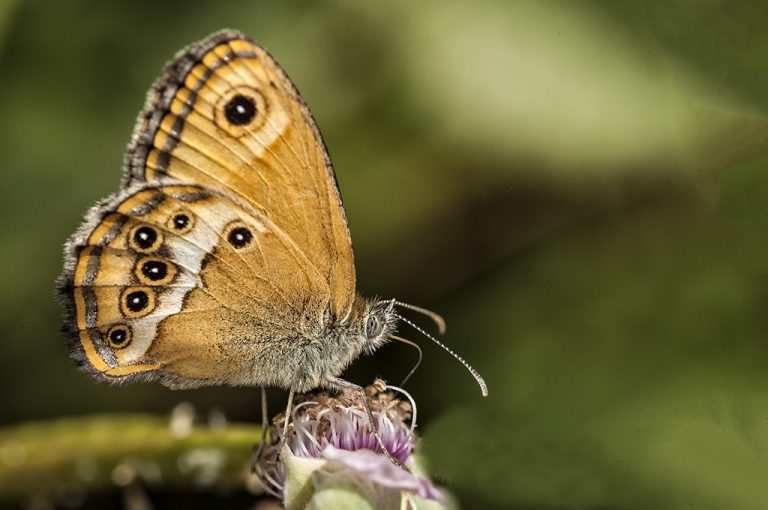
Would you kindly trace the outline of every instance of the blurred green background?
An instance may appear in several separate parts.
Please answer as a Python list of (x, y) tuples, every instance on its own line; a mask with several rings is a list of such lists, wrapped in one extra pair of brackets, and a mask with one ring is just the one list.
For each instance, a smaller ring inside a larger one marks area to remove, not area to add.
[[(768, 24), (768, 4), (744, 1), (503, 1), (461, 2), (392, 0), (387, 2), (132, 1), (128, 2), (5, 0), (0, 1), (0, 239), (0, 425), (100, 413), (149, 412), (164, 417), (180, 401), (192, 402), (202, 416), (218, 408), (232, 421), (258, 421), (258, 390), (225, 388), (175, 392), (154, 384), (118, 388), (95, 385), (75, 369), (64, 347), (53, 289), (61, 263), (61, 246), (91, 204), (118, 188), (122, 154), (148, 87), (177, 49), (223, 27), (238, 28), (264, 44), (294, 79), (313, 111), (333, 157), (354, 240), (361, 291), (433, 307), (449, 321), (445, 340), (485, 375), (491, 394), (486, 400), (459, 364), (422, 338), (426, 359), (408, 386), (419, 405), (419, 424), (432, 473), (469, 508), (760, 509), (768, 508)], [(346, 376), (363, 384), (377, 375), (398, 383), (416, 357), (406, 346), (392, 345), (357, 363)], [(273, 411), (283, 405), (285, 393), (271, 393)], [(243, 494), (230, 506), (246, 509), (249, 499)]]

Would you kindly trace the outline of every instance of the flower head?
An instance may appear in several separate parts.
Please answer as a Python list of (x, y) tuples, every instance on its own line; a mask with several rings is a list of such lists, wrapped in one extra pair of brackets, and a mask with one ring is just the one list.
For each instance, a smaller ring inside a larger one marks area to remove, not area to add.
[[(358, 394), (352, 390), (345, 390), (335, 395), (323, 392), (300, 396), (292, 414), (283, 451), (278, 453), (285, 416), (279, 415), (274, 419), (275, 429), (260, 461), (263, 476), (270, 486), (268, 490), (284, 500), (287, 508), (303, 506), (318, 496), (328, 496), (324, 491), (345, 487), (379, 506), (399, 505), (402, 494), (443, 502), (443, 497), (427, 479), (416, 475), (392, 463), (381, 449), (370, 426), (368, 415)], [(412, 457), (417, 441), (414, 431), (415, 421), (408, 425), (407, 421), (415, 412), (411, 402), (397, 400), (382, 382), (378, 381), (366, 389), (366, 395), (382, 442), (390, 454), (404, 465), (413, 466)]]

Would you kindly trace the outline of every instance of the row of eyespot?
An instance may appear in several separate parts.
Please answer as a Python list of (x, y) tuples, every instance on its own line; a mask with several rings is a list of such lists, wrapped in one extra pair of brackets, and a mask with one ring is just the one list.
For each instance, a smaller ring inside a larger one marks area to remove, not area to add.
[[(120, 300), (121, 311), (126, 317), (136, 318), (146, 315), (154, 309), (155, 303), (154, 291), (146, 287), (129, 287), (123, 291)], [(176, 268), (160, 258), (144, 257), (135, 264), (134, 273), (141, 282), (151, 284), (160, 285), (170, 282), (175, 275)], [(141, 253), (150, 253), (156, 251), (163, 243), (162, 235), (155, 229), (146, 225), (139, 225), (133, 229), (128, 238), (130, 247)], [(131, 329), (126, 324), (118, 324), (111, 327), (105, 336), (106, 344), (114, 349), (121, 349), (126, 347), (130, 344), (132, 337)], [(192, 221), (187, 214), (175, 214), (170, 220), (168, 225), (181, 234), (188, 232), (192, 226)], [(169, 278), (169, 266), (172, 270)]]
[[(123, 291), (120, 302), (122, 314), (130, 318), (139, 318), (151, 313), (155, 306), (156, 301), (154, 291), (147, 287), (129, 287)], [(161, 285), (166, 284), (172, 280), (176, 273), (176, 267), (161, 259), (150, 257), (143, 257), (135, 266), (134, 273), (141, 282), (150, 285)], [(163, 242), (162, 237), (153, 227), (142, 225), (134, 229), (130, 237), (132, 247), (138, 251), (146, 253), (156, 251)], [(106, 337), (107, 344), (114, 349), (121, 349), (127, 347), (130, 343), (132, 336), (130, 328), (124, 324), (117, 324), (108, 331)], [(244, 226), (238, 226), (229, 230), (227, 241), (237, 249), (245, 247), (252, 241), (252, 232)], [(170, 219), (175, 229), (189, 231), (192, 225), (190, 217), (184, 214), (177, 214)]]
[[(136, 251), (142, 253), (151, 253), (157, 251), (163, 243), (163, 235), (153, 227), (141, 224), (134, 228), (129, 236), (129, 245)], [(239, 249), (243, 248), (249, 245), (252, 240), (253, 236), (250, 230), (241, 224), (236, 226), (225, 228), (227, 240), (234, 248)], [(194, 224), (192, 218), (185, 214), (176, 214), (168, 221), (179, 234), (183, 234), (189, 232)]]
[[(142, 253), (150, 253), (156, 251), (162, 244), (164, 240), (162, 234), (152, 227), (144, 224), (140, 224), (133, 229), (129, 235), (129, 245), (136, 251)], [(178, 213), (170, 217), (168, 223), (168, 227), (173, 229), (178, 234), (185, 234), (191, 230), (194, 225), (193, 217), (184, 213)]]

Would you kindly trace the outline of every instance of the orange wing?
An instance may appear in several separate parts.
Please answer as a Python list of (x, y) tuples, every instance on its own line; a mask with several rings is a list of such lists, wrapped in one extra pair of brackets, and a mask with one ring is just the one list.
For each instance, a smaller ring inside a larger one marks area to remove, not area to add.
[(328, 306), (333, 315), (341, 319), (349, 315), (355, 296), (355, 270), (350, 236), (333, 169), (319, 131), (305, 103), (285, 73), (268, 53), (245, 35), (232, 31), (223, 31), (191, 46), (179, 54), (150, 92), (144, 112), (140, 115), (126, 159), (126, 185), (139, 181), (163, 183), (169, 179), (205, 185), (244, 201), (267, 217), (295, 243), (327, 283), (331, 298)]
[(353, 254), (344, 211), (331, 164), (311, 115), (287, 76), (264, 50), (241, 34), (229, 31), (216, 34), (180, 53), (152, 89), (126, 156), (123, 191), (96, 205), (67, 245), (66, 264), (58, 285), (67, 309), (65, 328), (70, 334), (74, 356), (93, 377), (111, 382), (160, 378), (171, 387), (222, 383), (290, 386), (302, 353), (331, 324), (347, 324), (352, 316), (356, 293)]

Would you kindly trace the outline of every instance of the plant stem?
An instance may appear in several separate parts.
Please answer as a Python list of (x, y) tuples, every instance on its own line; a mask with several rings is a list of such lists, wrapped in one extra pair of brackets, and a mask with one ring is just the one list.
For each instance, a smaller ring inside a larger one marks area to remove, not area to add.
[(63, 493), (86, 493), (107, 490), (115, 486), (125, 486), (141, 481), (149, 486), (237, 489), (251, 482), (248, 470), (251, 448), (260, 438), (260, 427), (249, 425), (228, 425), (220, 429), (196, 426), (181, 434), (172, 432), (168, 419), (147, 415), (102, 415), (23, 424), (0, 429), (0, 500), (20, 500), (32, 497), (43, 497)]

